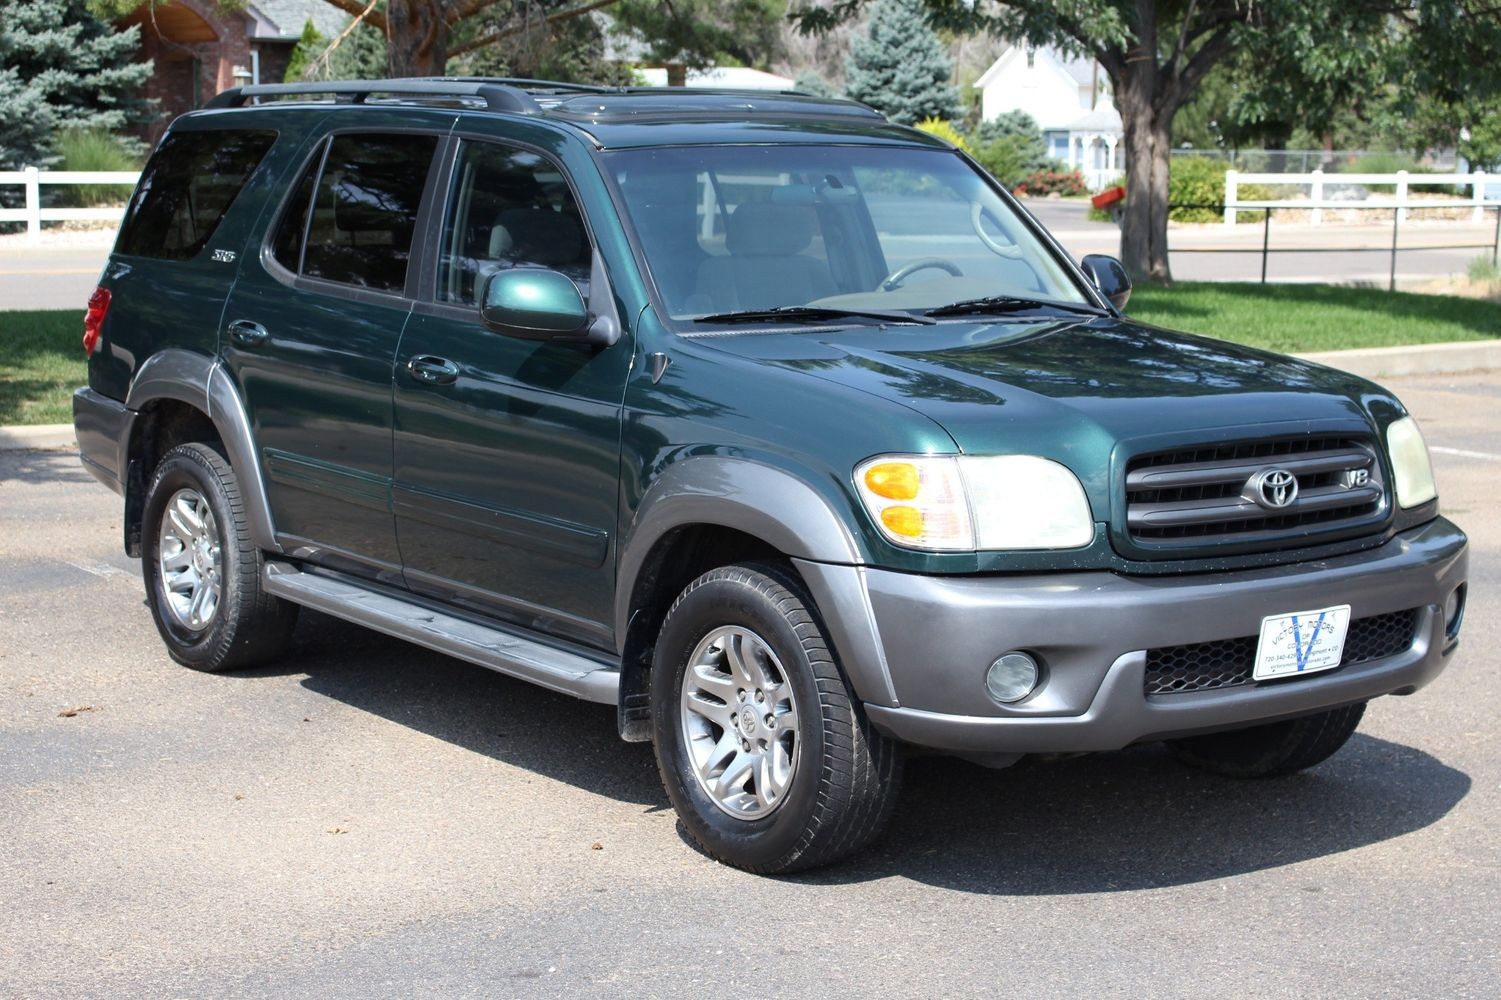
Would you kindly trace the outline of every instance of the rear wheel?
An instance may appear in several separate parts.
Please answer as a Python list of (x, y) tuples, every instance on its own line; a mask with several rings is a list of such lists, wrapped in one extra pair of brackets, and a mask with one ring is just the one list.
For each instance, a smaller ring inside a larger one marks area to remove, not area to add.
[(829, 864), (866, 846), (881, 830), (890, 816), (899, 788), (901, 759), (896, 745), (872, 729), (837, 666), (811, 603), (794, 575), (775, 564), (747, 564), (713, 570), (688, 585), (667, 614), (657, 645), (650, 686), (655, 750), (664, 785), (691, 839), (715, 859), (760, 874), (785, 873)]
[(143, 571), (148, 601), (158, 629), (173, 660), (196, 669), (216, 671), (248, 666), (279, 654), (286, 648), (297, 619), (298, 606), (262, 592), (260, 584), (263, 558), (251, 538), (235, 472), (224, 457), (207, 444), (193, 443), (172, 448), (158, 465), (148, 489), (143, 514)]
[(1356, 730), (1365, 709), (1364, 702), (1321, 713), (1246, 729), (1186, 738), (1169, 742), (1175, 754), (1186, 763), (1226, 776), (1238, 778), (1262, 778), (1288, 775), (1317, 765), (1338, 751)]

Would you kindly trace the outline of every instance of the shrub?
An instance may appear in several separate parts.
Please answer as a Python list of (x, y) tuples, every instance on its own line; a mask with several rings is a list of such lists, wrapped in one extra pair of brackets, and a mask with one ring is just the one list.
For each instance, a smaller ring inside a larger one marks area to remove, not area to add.
[[(1225, 176), (1230, 166), (1217, 158), (1194, 156), (1178, 158), (1172, 162), (1169, 185), (1170, 220), (1175, 222), (1198, 223), (1222, 221), (1225, 190)], [(1241, 200), (1270, 200), (1272, 192), (1263, 185), (1239, 184), (1238, 195)], [(1237, 222), (1260, 222), (1264, 212), (1255, 210), (1237, 212)]]
[(837, 96), (833, 86), (815, 70), (810, 68), (800, 71), (794, 81), (794, 89), (802, 93), (825, 98), (832, 98)]
[[(69, 171), (133, 171), (141, 169), (142, 161), (138, 154), (139, 144), (119, 137), (106, 130), (97, 128), (70, 128), (59, 133), (54, 143), (54, 149), (60, 160), (57, 169)], [(129, 197), (132, 187), (128, 185), (70, 185), (56, 189), (61, 192), (60, 199), (75, 207), (122, 205)]]
[(919, 130), (935, 136), (948, 142), (967, 153), (971, 153), (971, 148), (965, 138), (950, 121), (932, 117), (926, 117), (913, 126)]
[(1067, 171), (1052, 169), (1046, 169), (1031, 174), (1015, 187), (1014, 194), (1020, 197), (1044, 197), (1055, 194), (1065, 197), (1083, 196), (1089, 192), (1081, 172), (1077, 170)]

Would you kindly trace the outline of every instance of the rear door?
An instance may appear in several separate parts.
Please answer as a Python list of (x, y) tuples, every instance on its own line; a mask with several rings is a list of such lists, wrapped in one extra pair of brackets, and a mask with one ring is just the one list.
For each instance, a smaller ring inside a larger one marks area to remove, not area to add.
[(278, 132), (270, 127), (198, 128), (199, 122), (188, 118), (167, 134), (143, 172), (101, 283), (113, 293), (104, 347), (90, 359), (90, 385), (109, 396), (124, 400), (137, 369), (163, 348), (180, 348), (211, 356), (216, 351), (220, 316), (237, 271), (236, 259), (265, 197), (245, 191), (259, 168), (264, 175), (275, 162), (261, 166), (278, 140)]
[[(621, 404), (632, 351), (629, 330), (610, 348), (521, 340), (487, 328), (479, 316), (478, 299), (486, 276), (503, 267), (545, 267), (567, 274), (589, 300), (593, 242), (563, 167), (542, 152), (494, 141), (465, 138), (459, 143), (448, 174), (430, 286), (405, 328), (395, 373), (395, 511), (407, 585), (413, 590), (568, 639), (604, 647), (611, 643), (610, 613), (613, 590), (613, 539), (618, 502)], [(408, 361), (448, 366), (442, 382), (413, 376)]]
[(414, 112), (359, 112), (358, 127), (336, 130), (311, 151), (268, 229), (263, 248), (246, 260), (225, 312), (223, 356), (241, 388), (260, 450), (279, 541), (302, 557), (399, 583), (399, 558), (390, 503), (392, 464), (391, 374), (398, 344), (411, 309), (408, 266), (432, 170), (453, 115), (434, 115), (431, 129), (413, 129)]

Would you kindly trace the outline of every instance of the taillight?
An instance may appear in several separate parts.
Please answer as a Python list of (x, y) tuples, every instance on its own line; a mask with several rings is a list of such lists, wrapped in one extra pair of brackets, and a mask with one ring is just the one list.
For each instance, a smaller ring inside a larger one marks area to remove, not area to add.
[(101, 285), (94, 290), (88, 301), (84, 324), (83, 346), (87, 356), (91, 357), (99, 345), (102, 334), (102, 327), (111, 302), (111, 291)]

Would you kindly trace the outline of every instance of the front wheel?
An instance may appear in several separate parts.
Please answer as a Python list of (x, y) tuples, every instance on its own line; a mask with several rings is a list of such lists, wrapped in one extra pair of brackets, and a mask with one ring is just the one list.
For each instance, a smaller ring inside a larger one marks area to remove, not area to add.
[(899, 789), (901, 760), (897, 746), (872, 729), (837, 666), (811, 603), (794, 575), (777, 565), (752, 563), (713, 570), (689, 584), (668, 612), (656, 648), (650, 686), (655, 750), (664, 785), (691, 839), (714, 858), (754, 873), (779, 874), (826, 865), (864, 848), (880, 831), (890, 816)]
[(1364, 702), (1321, 713), (1245, 729), (1174, 740), (1170, 744), (1175, 754), (1187, 764), (1234, 778), (1262, 778), (1288, 775), (1314, 766), (1337, 752), (1356, 730), (1366, 708)]

